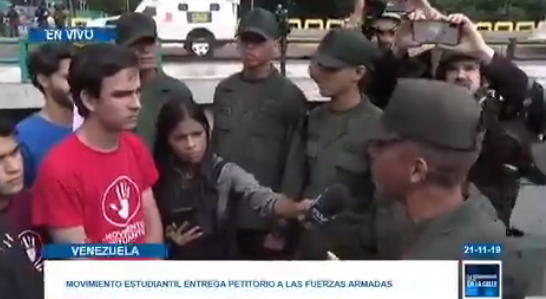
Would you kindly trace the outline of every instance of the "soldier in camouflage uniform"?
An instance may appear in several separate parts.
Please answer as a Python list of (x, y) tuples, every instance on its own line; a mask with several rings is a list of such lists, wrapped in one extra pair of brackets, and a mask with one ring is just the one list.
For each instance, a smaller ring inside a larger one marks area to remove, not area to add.
[[(381, 110), (372, 104), (367, 97), (359, 89), (359, 82), (364, 79), (372, 62), (379, 54), (379, 49), (356, 29), (337, 29), (329, 32), (320, 43), (310, 66), (310, 75), (317, 85), (322, 96), (330, 98), (329, 102), (311, 111), (303, 126), (301, 139), (294, 141), (291, 152), (291, 168), (299, 167), (300, 171), (292, 171), (291, 174), (300, 173), (299, 177), (289, 177), (288, 185), (300, 184), (304, 199), (316, 197), (332, 184), (341, 183), (348, 187), (357, 204), (353, 212), (366, 214), (371, 205), (373, 194), (373, 186), (370, 179), (370, 164), (366, 155), (369, 130), (381, 114)], [(338, 227), (335, 222), (330, 226), (327, 239), (335, 253), (342, 259), (363, 258), (358, 251), (347, 250), (336, 240), (341, 234), (349, 236), (355, 227)]]
[(401, 208), (409, 217), (402, 236), (396, 246), (399, 253), (398, 259), (425, 260), (465, 260), (463, 249), (465, 244), (502, 244), (503, 276), (503, 298), (521, 298), (531, 293), (536, 296), (537, 279), (542, 282), (543, 263), (536, 260), (540, 266), (529, 268), (529, 259), (525, 259), (525, 254), (513, 239), (506, 236), (503, 222), (483, 214), (482, 204), (471, 197), (466, 200), (461, 191), (468, 172), (479, 156), (485, 131), (481, 108), (469, 93), (463, 88), (441, 82), (421, 79), (401, 79), (398, 84), (378, 124), (371, 149), (373, 175), (379, 201), (396, 201), (402, 203)]
[[(276, 55), (280, 34), (279, 25), (274, 14), (261, 8), (257, 8), (244, 15), (240, 22), (237, 34), (243, 63), (243, 70), (221, 81), (216, 88), (214, 98), (214, 125), (212, 137), (212, 146), (214, 151), (229, 161), (237, 164), (256, 177), (260, 183), (278, 192), (282, 192), (294, 198), (298, 198), (299, 194), (286, 190), (281, 190), (281, 184), (285, 176), (285, 168), (290, 142), (300, 120), (305, 116), (307, 101), (302, 91), (292, 82), (281, 75), (271, 62)], [(284, 237), (270, 234), (274, 224), (268, 221), (244, 204), (240, 211), (239, 235), (242, 253), (246, 258), (254, 260), (286, 258), (287, 242)]]

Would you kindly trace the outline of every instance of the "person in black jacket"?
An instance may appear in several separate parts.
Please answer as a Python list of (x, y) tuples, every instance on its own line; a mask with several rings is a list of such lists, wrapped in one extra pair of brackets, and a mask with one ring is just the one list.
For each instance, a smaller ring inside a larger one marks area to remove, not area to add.
[[(544, 104), (544, 92), (542, 86), (531, 79), (513, 63), (489, 47), (472, 22), (461, 13), (448, 16), (434, 15), (435, 18), (442, 18), (460, 27), (462, 35), (460, 44), (456, 47), (442, 50), (435, 60), (434, 54), (440, 49), (429, 50), (413, 57), (407, 56), (407, 47), (412, 44), (408, 35), (411, 22), (425, 16), (416, 12), (405, 20), (398, 32), (396, 51), (383, 57), (376, 68), (374, 79), (370, 91), (375, 92), (371, 96), (381, 108), (388, 104), (388, 96), (399, 77), (417, 77), (426, 78), (431, 77), (466, 87), (482, 105), (488, 123), (485, 143), (479, 160), (470, 172), (469, 179), (480, 191), (491, 200), (497, 211), (500, 219), (508, 226), (519, 188), (519, 177), (529, 175), (530, 163), (528, 145), (540, 141), (540, 134), (546, 129), (546, 108)], [(408, 73), (408, 64), (418, 66)]]
[(239, 213), (240, 206), (246, 206), (266, 219), (296, 219), (309, 213), (318, 211), (322, 216), (327, 214), (317, 208), (319, 204), (327, 200), (326, 196), (316, 200), (293, 200), (260, 184), (256, 178), (235, 163), (230, 162), (215, 154), (210, 144), (210, 126), (202, 107), (190, 100), (180, 97), (169, 95), (159, 113), (157, 125), (157, 136), (154, 149), (154, 157), (160, 176), (154, 188), (154, 193), (163, 223), (165, 238), (171, 249), (169, 259), (180, 260), (210, 260), (251, 259), (242, 252), (240, 236), (236, 235), (238, 220), (253, 220), (249, 215)]
[(482, 106), (487, 126), (487, 132), (480, 158), (469, 174), (469, 181), (475, 184), (480, 191), (491, 200), (497, 211), (500, 219), (508, 226), (519, 190), (519, 177), (524, 174), (519, 172), (529, 164), (521, 164), (522, 156), (527, 156), (526, 149), (528, 144), (540, 141), (540, 136), (546, 128), (546, 109), (544, 105), (544, 94), (541, 86), (530, 78), (520, 69), (506, 58), (497, 53), (487, 45), (473, 23), (462, 13), (448, 16), (449, 21), (460, 26), (463, 34), (461, 44), (454, 50), (446, 51), (441, 57), (436, 70), (435, 78), (466, 87), (474, 94), (476, 99)]
[(17, 299), (39, 299), (43, 298), (44, 294), (43, 276), (35, 269), (21, 245), (19, 240), (16, 235), (11, 232), (3, 218), (0, 215), (0, 293), (2, 298)]
[(23, 189), (23, 171), (21, 153), (15, 138), (15, 124), (5, 115), (0, 115), (0, 122), (0, 297), (12, 299), (34, 299), (43, 298), (42, 261), (40, 251), (42, 237), (30, 226), (30, 213), (29, 196)]

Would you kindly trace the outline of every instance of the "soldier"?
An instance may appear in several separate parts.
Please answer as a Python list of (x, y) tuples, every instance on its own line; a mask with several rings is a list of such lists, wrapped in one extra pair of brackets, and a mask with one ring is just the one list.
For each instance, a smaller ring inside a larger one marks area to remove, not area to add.
[(152, 17), (141, 13), (128, 13), (120, 17), (116, 23), (117, 34), (116, 39), (117, 44), (129, 47), (135, 51), (139, 59), (139, 66), (142, 86), (141, 93), (141, 111), (138, 116), (136, 132), (143, 140), (151, 151), (155, 141), (155, 126), (158, 113), (164, 102), (166, 93), (175, 93), (182, 97), (190, 100), (193, 98), (190, 90), (184, 83), (179, 80), (169, 76), (158, 66), (158, 62), (156, 56), (159, 51), (157, 29), (155, 22)]
[(486, 216), (473, 198), (465, 199), (461, 192), (467, 175), (480, 153), (484, 131), (484, 125), (480, 107), (466, 89), (442, 82), (419, 79), (401, 79), (394, 91), (389, 104), (385, 110), (375, 131), (374, 142), (370, 149), (372, 161), (373, 176), (377, 191), (377, 201), (396, 201), (402, 203), (403, 209), (410, 218), (405, 230), (405, 239), (396, 245), (401, 249), (399, 259), (432, 260), (464, 260), (463, 246), (468, 243), (491, 244), (503, 244), (503, 298), (524, 298), (525, 277), (520, 267), (523, 263), (513, 239), (506, 237), (504, 226), (501, 221)]
[[(229, 161), (234, 162), (256, 177), (261, 184), (271, 188), (275, 191), (280, 191), (285, 169), (286, 161), (293, 133), (297, 128), (298, 123), (306, 114), (306, 99), (302, 91), (292, 82), (280, 74), (271, 63), (275, 56), (280, 36), (279, 24), (274, 14), (259, 7), (249, 12), (241, 19), (237, 34), (243, 65), (243, 71), (234, 74), (220, 82), (215, 91), (214, 100), (214, 125), (212, 137), (212, 144), (214, 151)], [(279, 256), (284, 240), (267, 233), (271, 228), (271, 224), (267, 222), (254, 211), (243, 205), (240, 212), (245, 215), (238, 218), (246, 220), (239, 223), (241, 247), (247, 259), (270, 259), (275, 256)], [(284, 192), (291, 197), (298, 198), (298, 194), (291, 192)]]
[[(295, 140), (291, 152), (291, 167), (300, 167), (299, 171), (294, 170), (289, 173), (300, 173), (300, 179), (290, 178), (290, 184), (301, 183), (304, 198), (314, 198), (332, 184), (341, 183), (348, 187), (357, 204), (358, 213), (367, 214), (373, 198), (373, 184), (371, 183), (369, 161), (365, 155), (367, 146), (369, 128), (374, 124), (381, 114), (381, 110), (372, 104), (366, 96), (359, 89), (359, 84), (367, 75), (370, 65), (380, 52), (377, 47), (356, 29), (337, 29), (329, 32), (320, 43), (310, 66), (310, 77), (315, 81), (322, 96), (330, 98), (329, 102), (311, 111), (304, 126), (302, 139)], [(352, 259), (363, 258), (358, 251), (348, 250), (341, 244), (352, 231), (349, 227), (339, 227), (333, 222), (327, 238), (332, 245), (331, 249), (342, 259)]]

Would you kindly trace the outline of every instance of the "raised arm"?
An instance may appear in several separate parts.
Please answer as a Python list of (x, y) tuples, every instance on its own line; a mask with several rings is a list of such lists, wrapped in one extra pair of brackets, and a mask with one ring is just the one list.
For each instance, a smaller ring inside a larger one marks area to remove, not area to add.
[(283, 195), (274, 192), (270, 189), (259, 184), (255, 177), (233, 163), (226, 163), (219, 177), (219, 184), (220, 188), (224, 188), (238, 195), (255, 210), (264, 216), (268, 216), (272, 215), (285, 218), (295, 218), (303, 214), (309, 209), (310, 201), (306, 200), (302, 201), (296, 201), (289, 199)]

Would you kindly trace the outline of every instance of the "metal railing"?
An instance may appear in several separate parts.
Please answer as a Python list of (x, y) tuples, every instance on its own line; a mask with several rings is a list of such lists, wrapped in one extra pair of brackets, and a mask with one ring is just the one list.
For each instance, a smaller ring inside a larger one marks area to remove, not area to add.
[(15, 64), (19, 66), (20, 70), (21, 78), (21, 82), (28, 83), (28, 75), (27, 58), (29, 50), (29, 45), (26, 38), (12, 38), (8, 39), (0, 39), (0, 46), (4, 45), (8, 45), (15, 46), (17, 50), (16, 56), (12, 58), (0, 58), (0, 64)]
[(489, 42), (488, 44), (503, 54), (508, 58), (515, 61), (521, 61), (546, 60), (546, 40), (519, 40), (514, 38), (510, 38), (507, 42)]

